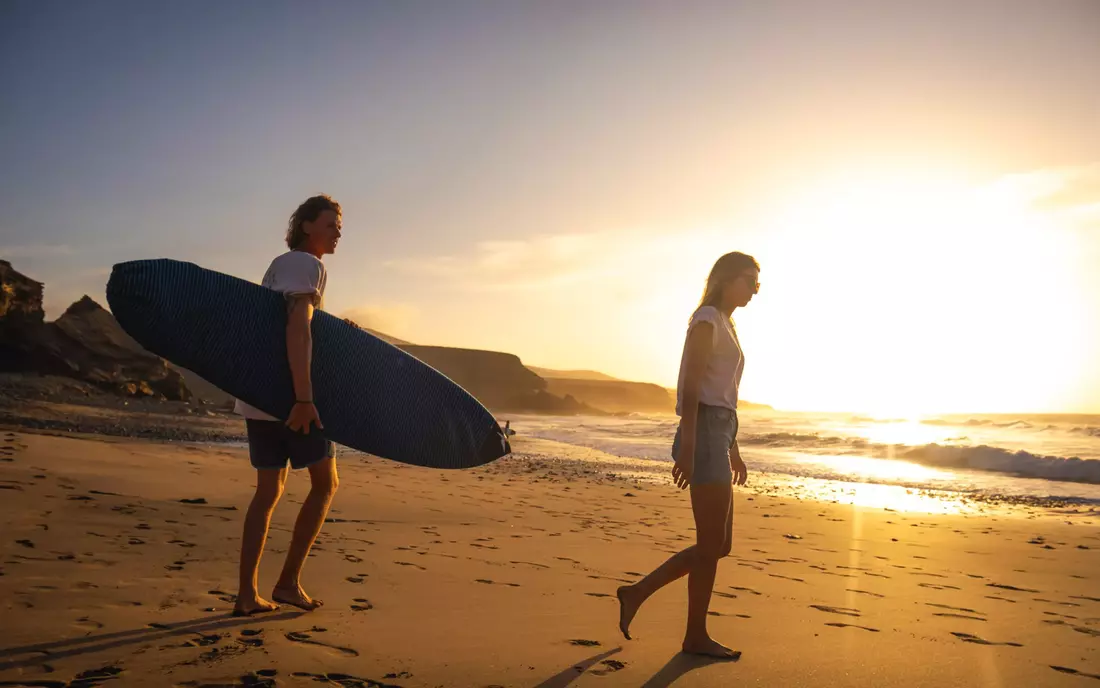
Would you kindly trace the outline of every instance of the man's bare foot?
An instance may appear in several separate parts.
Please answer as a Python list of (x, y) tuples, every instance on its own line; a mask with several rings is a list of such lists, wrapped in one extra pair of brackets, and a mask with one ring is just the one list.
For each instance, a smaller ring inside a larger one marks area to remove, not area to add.
[(302, 589), (300, 585), (290, 588), (276, 587), (271, 594), (274, 601), (290, 605), (306, 611), (312, 611), (322, 606), (323, 602), (320, 600), (311, 599)]
[(248, 616), (275, 611), (278, 609), (278, 605), (268, 601), (254, 594), (249, 596), (238, 596), (233, 612), (233, 616)]
[(623, 586), (618, 588), (616, 594), (620, 604), (620, 615), (619, 628), (625, 638), (630, 640), (629, 626), (643, 601), (634, 591), (633, 586)]
[(705, 637), (698, 641), (693, 640), (691, 641), (685, 640), (682, 647), (683, 653), (729, 660), (736, 660), (740, 658), (741, 652), (730, 649), (708, 637)]

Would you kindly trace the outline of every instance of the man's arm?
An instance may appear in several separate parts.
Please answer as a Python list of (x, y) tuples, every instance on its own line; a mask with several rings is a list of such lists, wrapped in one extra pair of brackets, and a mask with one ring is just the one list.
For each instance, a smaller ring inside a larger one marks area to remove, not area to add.
[(311, 375), (312, 341), (311, 332), (311, 324), (314, 308), (312, 301), (308, 296), (293, 296), (289, 298), (286, 337), (287, 354), (295, 393), (295, 404), (286, 423), (292, 430), (309, 433), (311, 424), (316, 423), (318, 429), (323, 428), (314, 403)]

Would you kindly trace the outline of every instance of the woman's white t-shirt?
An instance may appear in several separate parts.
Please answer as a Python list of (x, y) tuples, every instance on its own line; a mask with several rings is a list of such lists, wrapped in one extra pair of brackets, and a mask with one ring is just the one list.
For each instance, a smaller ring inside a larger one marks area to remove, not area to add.
[[(744, 356), (731, 320), (723, 315), (718, 309), (710, 306), (703, 306), (698, 309), (691, 318), (687, 329), (688, 335), (698, 323), (707, 322), (713, 326), (713, 347), (700, 386), (699, 403), (737, 410), (738, 390), (744, 366)], [(687, 337), (685, 337), (685, 344), (681, 360), (677, 390), (676, 414), (682, 415), (683, 397), (687, 358)]]
[[(287, 297), (305, 295), (311, 297), (315, 308), (323, 308), (323, 296), (327, 280), (327, 276), (323, 262), (313, 255), (305, 252), (292, 250), (277, 257), (272, 261), (261, 282), (262, 286), (281, 292)], [(277, 419), (238, 399), (235, 404), (235, 412), (249, 419), (273, 421)]]

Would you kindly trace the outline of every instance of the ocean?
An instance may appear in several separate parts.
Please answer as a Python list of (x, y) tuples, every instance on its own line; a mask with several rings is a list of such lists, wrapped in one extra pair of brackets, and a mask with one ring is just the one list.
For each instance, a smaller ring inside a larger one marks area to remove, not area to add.
[[(1100, 511), (1100, 415), (981, 415), (928, 417), (917, 419), (886, 419), (835, 413), (806, 413), (747, 410), (740, 412), (739, 446), (750, 472), (750, 481), (786, 486), (798, 494), (852, 501), (888, 507), (909, 495), (932, 496), (946, 511), (967, 503), (1013, 503), (1052, 507), (1076, 513)], [(679, 419), (672, 415), (633, 415), (610, 417), (574, 416), (570, 417), (510, 416), (517, 435), (542, 438), (602, 451), (617, 457), (671, 463), (671, 444)]]

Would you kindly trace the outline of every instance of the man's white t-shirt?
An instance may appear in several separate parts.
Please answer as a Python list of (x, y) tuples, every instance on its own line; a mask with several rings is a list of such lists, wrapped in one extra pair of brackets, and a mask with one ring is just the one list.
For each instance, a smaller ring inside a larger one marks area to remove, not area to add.
[[(311, 298), (316, 308), (322, 308), (327, 276), (324, 265), (321, 260), (309, 253), (291, 250), (277, 257), (272, 261), (261, 282), (262, 286), (281, 292), (287, 297), (305, 295)], [(235, 412), (249, 419), (274, 421), (279, 420), (237, 399), (235, 405)]]
[[(688, 334), (698, 323), (707, 322), (713, 326), (713, 348), (707, 363), (700, 386), (699, 403), (737, 410), (738, 390), (744, 366), (744, 356), (731, 320), (723, 315), (718, 309), (710, 306), (703, 306), (698, 309), (692, 317), (687, 328)], [(676, 414), (682, 416), (683, 390), (686, 372), (687, 346), (685, 336), (685, 345), (681, 360), (677, 390)]]

